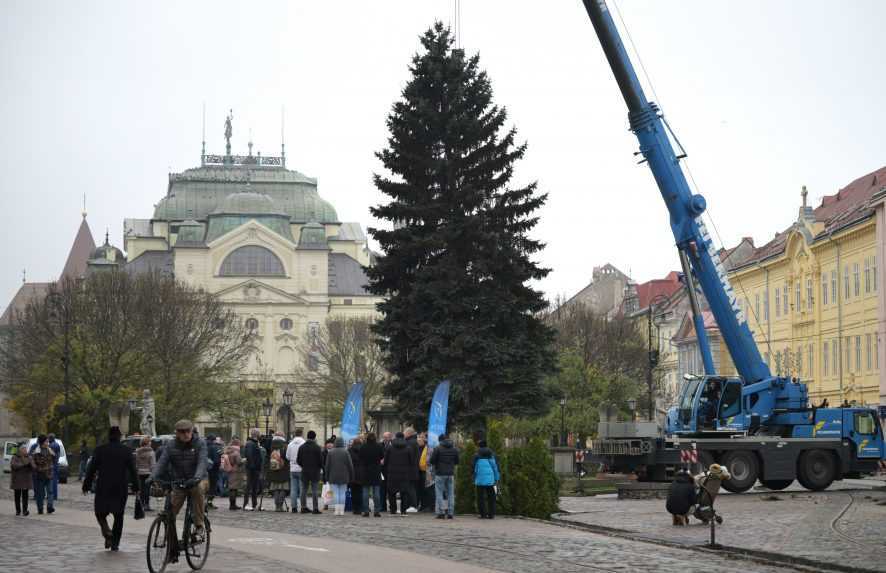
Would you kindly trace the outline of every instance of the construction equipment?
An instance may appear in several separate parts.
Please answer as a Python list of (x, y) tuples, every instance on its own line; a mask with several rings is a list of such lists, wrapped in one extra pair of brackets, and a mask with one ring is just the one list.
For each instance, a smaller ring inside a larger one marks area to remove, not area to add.
[[(705, 198), (691, 192), (678, 157), (671, 143), (668, 126), (655, 103), (648, 101), (622, 42), (605, 0), (583, 0), (587, 11), (629, 111), (629, 125), (639, 142), (639, 152), (650, 168), (667, 207), (688, 294), (705, 375), (686, 377), (677, 405), (668, 411), (665, 429), (651, 429), (649, 423), (640, 431), (613, 432), (609, 423), (593, 445), (590, 458), (619, 471), (635, 471), (647, 479), (667, 479), (670, 470), (679, 465), (680, 451), (691, 446), (698, 451), (701, 463), (717, 462), (725, 466), (733, 477), (722, 485), (735, 493), (749, 489), (759, 480), (772, 490), (787, 487), (796, 477), (806, 489), (825, 490), (835, 479), (875, 472), (886, 453), (882, 431), (874, 409), (866, 407), (813, 408), (809, 404), (807, 386), (797, 379), (772, 375), (757, 347), (745, 316), (702, 218), (706, 208)], [(696, 283), (704, 295), (738, 372), (738, 379), (716, 375), (696, 292)]]

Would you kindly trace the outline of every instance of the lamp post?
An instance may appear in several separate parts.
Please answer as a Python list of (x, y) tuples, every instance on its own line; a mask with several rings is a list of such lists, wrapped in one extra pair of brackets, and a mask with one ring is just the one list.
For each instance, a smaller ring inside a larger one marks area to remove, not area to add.
[(633, 398), (627, 400), (628, 409), (630, 410), (631, 414), (631, 421), (635, 421), (635, 412), (637, 404), (637, 400)]
[(659, 361), (659, 353), (658, 344), (654, 349), (652, 340), (653, 330), (654, 310), (656, 305), (667, 301), (667, 297), (659, 293), (651, 299), (648, 305), (647, 312), (647, 324), (648, 330), (647, 334), (648, 344), (648, 368), (647, 372), (648, 408), (648, 415), (649, 421), (654, 421), (654, 395), (653, 372)]
[(566, 397), (560, 399), (561, 415), (561, 421), (560, 444), (561, 447), (565, 445), (567, 441), (566, 439), (565, 420), (565, 415)]
[(288, 441), (290, 438), (291, 415), (292, 413), (291, 406), (293, 398), (293, 393), (287, 388), (283, 393), (282, 397), (284, 405), (286, 408), (286, 437)]
[(263, 406), (264, 414), (266, 421), (266, 430), (265, 435), (269, 437), (269, 420), (272, 412), (273, 406), (268, 396), (265, 401), (262, 406)]
[(53, 310), (53, 315), (60, 320), (63, 331), (64, 341), (62, 363), (63, 361), (64, 391), (64, 401), (62, 409), (63, 419), (63, 443), (69, 444), (68, 419), (68, 411), (70, 380), (69, 372), (70, 356), (70, 342), (69, 338), (70, 322), (70, 318), (68, 306), (64, 302), (64, 297), (58, 292), (53, 291), (47, 297), (57, 308)]

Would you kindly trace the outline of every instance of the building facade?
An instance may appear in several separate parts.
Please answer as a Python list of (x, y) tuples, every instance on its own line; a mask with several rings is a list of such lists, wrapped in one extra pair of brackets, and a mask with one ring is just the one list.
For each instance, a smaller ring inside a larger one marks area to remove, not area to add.
[[(139, 271), (158, 270), (215, 295), (234, 310), (256, 334), (254, 351), (239, 380), (272, 389), (269, 396), (274, 404), (271, 428), (284, 428), (287, 410), (283, 406), (283, 391), (293, 392), (291, 428), (320, 429), (337, 424), (338, 420), (300, 407), (312, 389), (296, 375), (298, 361), (304, 360), (303, 345), (330, 317), (375, 317), (378, 299), (363, 288), (368, 283), (362, 268), (371, 264), (372, 255), (360, 224), (340, 221), (336, 209), (318, 194), (316, 180), (286, 167), (285, 154), (277, 157), (253, 155), (251, 142), (248, 156), (225, 155), (202, 155), (201, 166), (170, 175), (166, 196), (158, 202), (150, 219), (126, 219), (123, 225), (127, 268)], [(242, 432), (243, 428), (223, 428), (210, 419), (199, 419), (198, 428), (227, 435), (230, 431)]]
[(833, 406), (846, 401), (859, 404), (886, 404), (886, 384), (881, 367), (884, 357), (884, 304), (882, 263), (884, 254), (883, 201), (886, 172), (884, 168), (857, 179), (833, 195), (824, 197), (818, 208), (808, 207), (806, 188), (802, 192), (802, 202), (796, 221), (766, 244), (756, 249), (729, 272), (732, 285), (739, 296), (760, 351), (774, 373), (797, 377), (808, 384), (811, 401), (819, 403), (825, 399)]

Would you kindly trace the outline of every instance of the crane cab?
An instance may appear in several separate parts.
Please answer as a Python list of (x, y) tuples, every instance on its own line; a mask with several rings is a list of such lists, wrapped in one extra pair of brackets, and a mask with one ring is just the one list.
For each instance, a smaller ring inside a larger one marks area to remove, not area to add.
[(734, 422), (742, 413), (742, 391), (743, 385), (741, 379), (716, 376), (691, 376), (687, 375), (676, 405), (668, 411), (667, 426), (668, 433), (679, 434), (697, 434), (707, 432), (743, 431), (744, 428), (734, 426)]

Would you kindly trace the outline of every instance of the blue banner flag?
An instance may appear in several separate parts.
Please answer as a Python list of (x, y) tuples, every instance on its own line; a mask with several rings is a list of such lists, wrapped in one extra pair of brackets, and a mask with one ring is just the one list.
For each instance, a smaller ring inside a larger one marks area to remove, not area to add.
[(341, 424), (341, 436), (345, 441), (346, 444), (360, 433), (360, 429), (364, 383), (355, 383), (350, 390), (343, 409)]
[(448, 406), (450, 385), (450, 381), (443, 381), (438, 386), (435, 391), (430, 409), (428, 432), (428, 445), (432, 449), (437, 447), (439, 436), (446, 433), (447, 425)]

